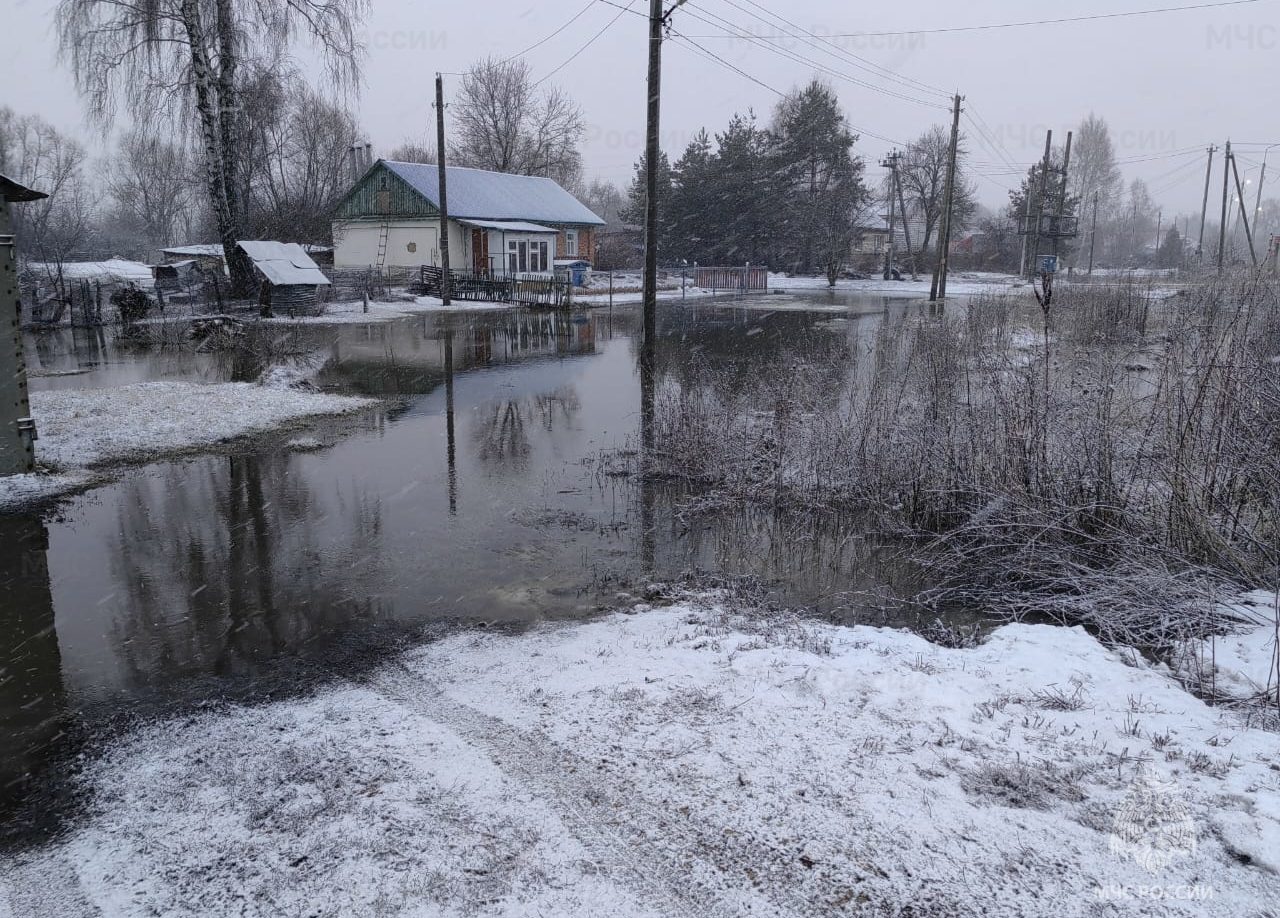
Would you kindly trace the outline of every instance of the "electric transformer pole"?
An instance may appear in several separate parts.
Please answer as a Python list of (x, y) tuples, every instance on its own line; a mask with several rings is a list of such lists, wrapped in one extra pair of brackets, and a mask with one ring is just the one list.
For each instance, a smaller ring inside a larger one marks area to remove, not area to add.
[(31, 473), (35, 466), (34, 447), (36, 432), (30, 409), (22, 335), (15, 246), (10, 204), (44, 199), (48, 195), (25, 187), (0, 174), (0, 321), (3, 325), (3, 339), (0, 343), (0, 475)]
[(895, 149), (886, 159), (881, 162), (881, 166), (890, 169), (890, 181), (888, 193), (889, 204), (888, 221), (888, 238), (887, 259), (884, 266), (883, 275), (884, 280), (892, 279), (894, 269), (895, 253), (895, 210), (896, 202), (895, 197), (898, 153)]

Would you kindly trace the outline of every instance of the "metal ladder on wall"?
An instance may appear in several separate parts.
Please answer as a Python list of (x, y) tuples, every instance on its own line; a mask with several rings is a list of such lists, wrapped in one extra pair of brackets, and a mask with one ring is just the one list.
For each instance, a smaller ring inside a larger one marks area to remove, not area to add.
[(389, 236), (389, 222), (384, 221), (381, 225), (378, 242), (376, 266), (379, 270), (385, 267)]

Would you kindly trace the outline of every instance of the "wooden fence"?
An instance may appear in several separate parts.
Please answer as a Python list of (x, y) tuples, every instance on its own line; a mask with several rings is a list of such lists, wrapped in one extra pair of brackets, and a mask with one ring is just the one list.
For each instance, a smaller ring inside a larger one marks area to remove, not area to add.
[(760, 290), (768, 290), (768, 268), (761, 266), (745, 266), (737, 267), (715, 266), (696, 266), (692, 269), (694, 285), (703, 289), (742, 291)]
[[(450, 294), (453, 299), (465, 301), (486, 301), (508, 303), (521, 306), (544, 307), (561, 307), (571, 304), (572, 289), (570, 281), (550, 277), (523, 275), (483, 275), (450, 270)], [(440, 296), (443, 277), (442, 268), (422, 265), (420, 276), (421, 289), (426, 295)]]

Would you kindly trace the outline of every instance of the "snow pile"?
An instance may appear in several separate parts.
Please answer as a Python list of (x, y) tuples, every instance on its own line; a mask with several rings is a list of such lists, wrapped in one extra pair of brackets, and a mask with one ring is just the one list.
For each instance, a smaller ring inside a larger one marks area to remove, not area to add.
[(363, 299), (362, 300), (336, 301), (324, 304), (322, 315), (293, 317), (281, 316), (258, 320), (264, 324), (295, 325), (332, 325), (365, 324), (384, 322), (402, 318), (409, 314), (405, 309), (413, 309), (413, 302), (370, 302), (366, 313)]
[(1216, 636), (1191, 642), (1179, 657), (1176, 667), (1194, 684), (1214, 698), (1254, 699), (1267, 694), (1274, 705), (1280, 678), (1280, 652), (1277, 648), (1277, 638), (1280, 634), (1280, 609), (1275, 591), (1255, 591), (1228, 605), (1230, 612), (1241, 621), (1255, 623), (1236, 633)]
[(374, 400), (244, 383), (197, 384), (182, 382), (151, 382), (106, 389), (65, 389), (30, 392), (31, 410), (38, 427), (37, 460), (56, 473), (0, 478), (0, 507), (80, 489), (99, 477), (88, 471), (113, 463), (139, 462), (210, 447), (240, 437), (283, 427), (312, 417), (353, 412), (375, 404)]
[(691, 601), (681, 606), (513, 635), (465, 633), (416, 650), (368, 675), (301, 701), (213, 712), (154, 724), (125, 739), (82, 774), (92, 809), (62, 842), (10, 858), (0, 881), (0, 915), (54, 900), (116, 916), (253, 914), (566, 916), (923, 914), (1013, 916), (1122, 914), (1231, 916), (1263, 912), (1280, 892), (1280, 772), (1274, 768), (1278, 739), (1188, 695), (1165, 673), (1132, 664), (1077, 629), (1010, 624), (976, 649), (944, 650), (912, 634), (864, 627), (844, 629)]

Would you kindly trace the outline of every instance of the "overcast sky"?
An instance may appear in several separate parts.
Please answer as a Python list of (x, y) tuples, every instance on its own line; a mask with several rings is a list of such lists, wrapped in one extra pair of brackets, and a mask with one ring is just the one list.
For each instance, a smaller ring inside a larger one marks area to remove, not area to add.
[[(1221, 8), (1022, 28), (940, 32), (928, 30), (1189, 5), (1194, 0), (1076, 0), (1069, 4), (1028, 3), (1024, 0), (908, 0), (882, 5), (823, 0), (691, 0), (672, 20), (679, 31), (760, 83), (674, 40), (664, 45), (663, 146), (675, 159), (697, 129), (719, 130), (734, 112), (753, 108), (766, 119), (777, 95), (817, 74), (816, 63), (844, 75), (822, 74), (837, 88), (851, 122), (865, 132), (858, 146), (873, 175), (892, 144), (870, 134), (902, 142), (949, 118), (943, 93), (956, 89), (966, 96), (966, 129), (984, 203), (1003, 204), (1011, 178), (1005, 159), (1022, 166), (1039, 156), (1046, 126), (1059, 138), (1092, 110), (1110, 122), (1126, 178), (1143, 177), (1167, 210), (1199, 211), (1206, 144), (1239, 141), (1241, 171), (1255, 181), (1265, 142), (1280, 141), (1280, 124), (1273, 98), (1280, 49), (1280, 0), (1262, 0)], [(587, 0), (374, 0), (365, 35), (369, 50), (359, 112), (377, 154), (428, 130), (434, 72), (460, 71), (484, 55), (512, 55), (541, 40), (587, 6)], [(645, 18), (597, 0), (571, 26), (526, 55), (537, 78), (549, 73), (580, 102), (590, 126), (584, 149), (588, 176), (626, 183), (644, 138)], [(0, 40), (0, 101), (22, 112), (38, 111), (59, 126), (90, 134), (70, 77), (57, 58), (49, 1), (4, 0), (11, 14)], [(905, 32), (829, 39), (834, 46), (785, 37), (798, 29), (822, 36), (875, 32)], [(791, 58), (726, 32), (752, 32), (763, 44), (782, 43)], [(1280, 193), (1280, 149), (1267, 184)], [(968, 119), (980, 118), (991, 134), (984, 143)], [(602, 28), (606, 31), (571, 61), (565, 62)], [(794, 27), (770, 19), (764, 8), (786, 18)], [(634, 0), (633, 11), (646, 10), (648, 0)]]

